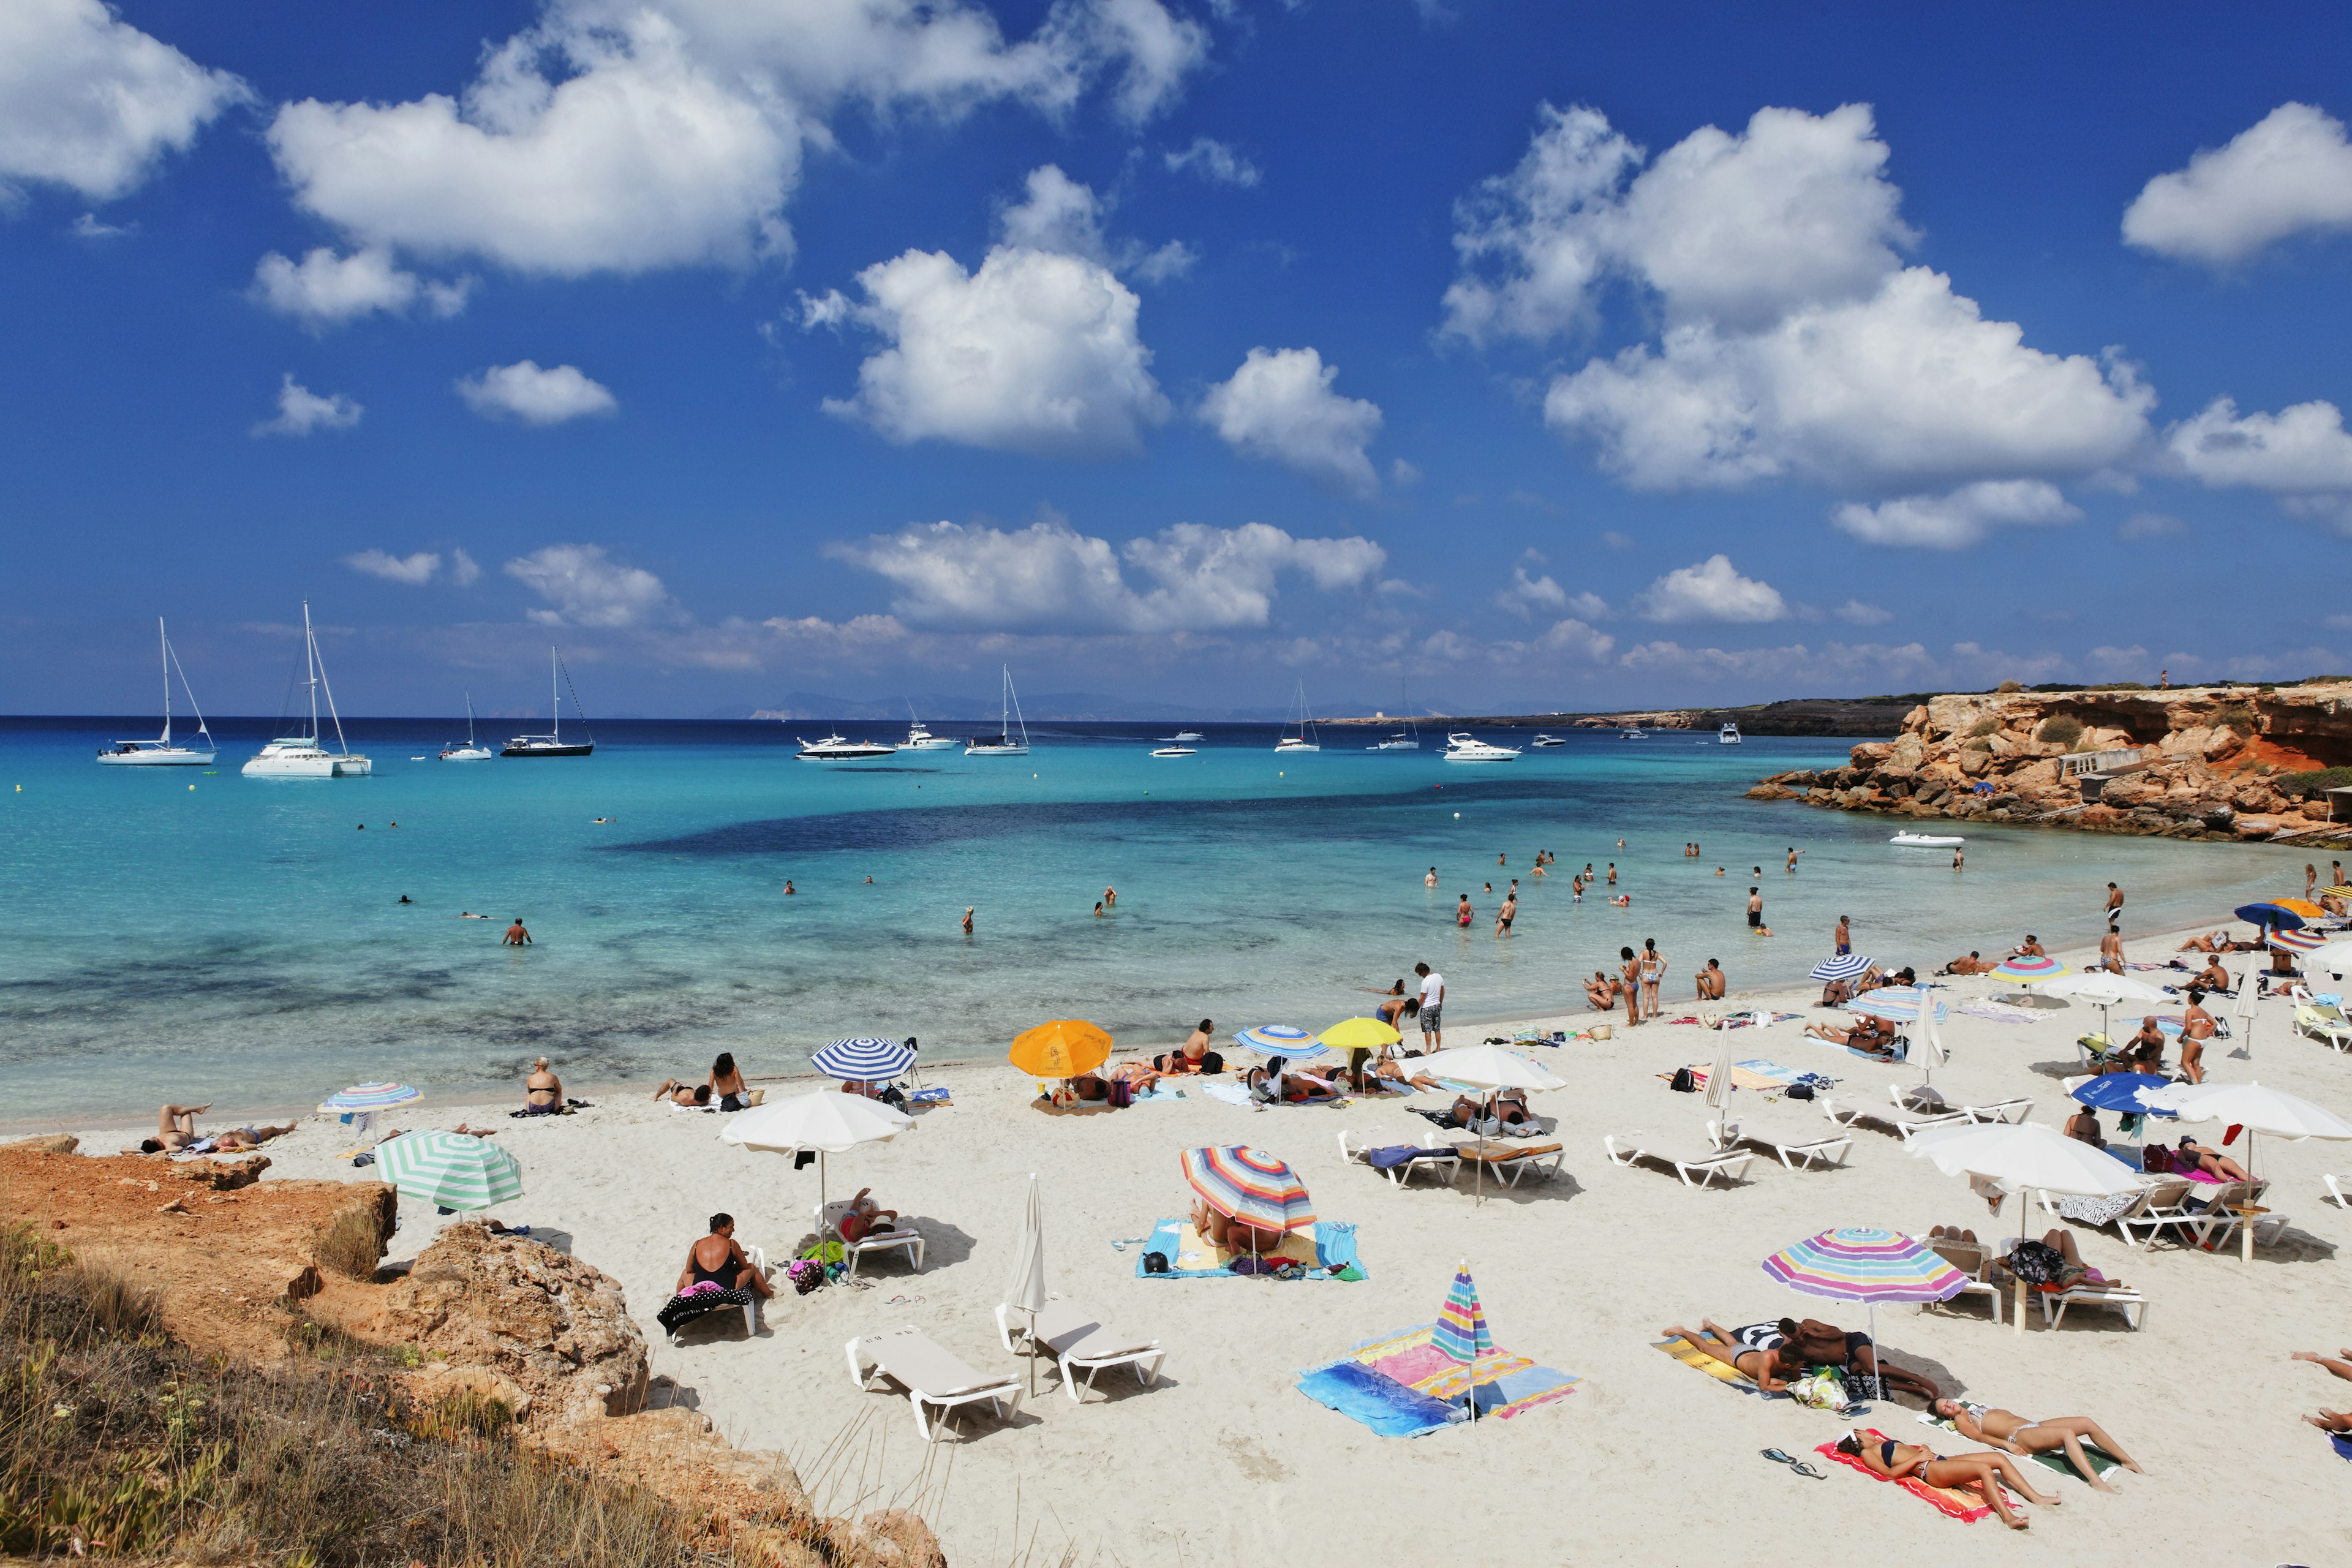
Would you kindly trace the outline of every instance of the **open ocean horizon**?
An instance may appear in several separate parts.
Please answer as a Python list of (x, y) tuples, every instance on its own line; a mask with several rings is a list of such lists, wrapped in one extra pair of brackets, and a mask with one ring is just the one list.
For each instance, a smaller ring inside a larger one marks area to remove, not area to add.
[[(1901, 821), (1741, 798), (1764, 773), (1843, 762), (1850, 740), (1752, 737), (1735, 749), (1700, 734), (1562, 731), (1567, 743), (1493, 766), (1444, 763), (1435, 729), (1417, 752), (1365, 752), (1376, 730), (1328, 728), (1321, 753), (1274, 753), (1277, 725), (1202, 723), (1195, 757), (1149, 757), (1176, 725), (1032, 723), (1030, 757), (980, 760), (952, 749), (839, 765), (795, 762), (793, 726), (756, 721), (601, 721), (593, 758), (444, 763), (434, 756), (463, 720), (347, 720), (352, 746), (374, 759), (370, 779), (247, 780), (236, 770), (268, 736), (265, 721), (214, 720), (217, 769), (100, 767), (98, 746), (143, 727), (111, 719), (0, 718), (0, 1076), (10, 1125), (143, 1114), (163, 1100), (256, 1110), (310, 1105), (343, 1084), (389, 1077), (468, 1097), (511, 1089), (539, 1054), (577, 1084), (699, 1078), (725, 1049), (753, 1077), (803, 1069), (813, 1048), (844, 1034), (919, 1038), (926, 1061), (999, 1057), (1015, 1032), (1052, 1016), (1087, 1016), (1138, 1049), (1176, 1041), (1197, 1020), (1327, 1026), (1425, 960), (1447, 977), (1449, 1026), (1583, 1007), (1579, 980), (1653, 936), (1668, 959), (1670, 1003), (1712, 955), (1741, 991), (1801, 982), (1848, 913), (1860, 952), (1926, 970), (1967, 949), (2003, 950), (2030, 929), (2053, 946), (2094, 943), (2107, 880), (2126, 889), (2126, 935), (2217, 920), (2252, 895), (2302, 886), (2296, 850), (1970, 825), (1964, 873), (1943, 852), (1891, 847)], [(1570, 872), (1615, 864), (1631, 909), (1570, 900)], [(1757, 865), (1775, 939), (1749, 937), (1741, 911)], [(1493, 935), (1495, 910), (1513, 876), (1522, 900), (1512, 935)], [(841, 723), (851, 738), (901, 739), (904, 723)], [(519, 915), (535, 945), (504, 948), (500, 933)], [(1530, 877), (1538, 848), (1559, 857), (1551, 876)], [(1453, 912), (1465, 891), (1478, 918), (1465, 931)], [(1479, 732), (1523, 746), (1530, 731)]]

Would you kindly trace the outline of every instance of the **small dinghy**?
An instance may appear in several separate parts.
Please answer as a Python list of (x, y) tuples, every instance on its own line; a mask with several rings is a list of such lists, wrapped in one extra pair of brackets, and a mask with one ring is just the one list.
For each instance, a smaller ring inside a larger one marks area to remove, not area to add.
[(1951, 847), (1965, 845), (1965, 837), (1954, 835), (1928, 835), (1905, 831), (1894, 835), (1889, 841), (1893, 845), (1908, 847)]

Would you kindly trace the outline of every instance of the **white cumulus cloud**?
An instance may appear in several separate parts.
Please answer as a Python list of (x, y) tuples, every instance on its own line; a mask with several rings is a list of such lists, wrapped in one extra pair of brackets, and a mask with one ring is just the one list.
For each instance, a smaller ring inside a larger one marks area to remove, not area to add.
[(1790, 613), (1781, 594), (1768, 584), (1740, 575), (1724, 553), (1716, 553), (1704, 562), (1670, 572), (1654, 582), (1635, 601), (1636, 610), (1647, 620), (1670, 623), (1695, 622), (1761, 623), (1782, 619)]
[(2347, 145), (2345, 124), (2313, 106), (2290, 100), (2220, 148), (2200, 150), (2184, 168), (2152, 178), (2125, 212), (2121, 229), (2127, 243), (2150, 251), (2217, 268), (2241, 262), (2266, 247), (2298, 233), (2352, 228), (2352, 145)]
[(1496, 595), (1496, 603), (1503, 608), (1526, 619), (1540, 609), (1564, 613), (1569, 606), (1570, 596), (1549, 574), (1530, 576), (1527, 563), (1514, 564), (1511, 583)]
[(464, 549), (453, 549), (450, 563), (450, 580), (457, 587), (467, 587), (478, 581), (481, 574), (481, 568)]
[(248, 297), (269, 310), (295, 318), (316, 330), (331, 327), (375, 311), (402, 315), (421, 301), (431, 315), (446, 318), (462, 312), (471, 288), (470, 279), (450, 283), (425, 280), (396, 266), (388, 251), (373, 247), (341, 256), (331, 247), (312, 248), (299, 263), (277, 252), (266, 253), (257, 265)]
[[(1185, 522), (1115, 549), (1108, 540), (1080, 533), (1059, 518), (1048, 517), (1024, 529), (1009, 531), (943, 521), (830, 548), (829, 554), (888, 580), (898, 590), (891, 608), (901, 622), (923, 627), (962, 630), (1146, 633), (1207, 631), (1266, 626), (1283, 574), (1297, 573), (1328, 593), (1363, 586), (1375, 577), (1387, 557), (1379, 545), (1360, 537), (1298, 539), (1273, 526), (1253, 522), (1231, 530)], [(1148, 586), (1139, 587), (1128, 578), (1130, 569)]]
[(1878, 605), (1851, 598), (1832, 612), (1840, 618), (1856, 626), (1873, 626), (1885, 624), (1894, 618), (1893, 613)]
[(473, 377), (461, 378), (454, 384), (463, 399), (476, 413), (488, 418), (513, 418), (532, 426), (550, 426), (585, 416), (610, 415), (617, 410), (617, 401), (609, 390), (570, 364), (543, 368), (528, 359), (509, 365), (489, 367)]
[(1211, 184), (1229, 184), (1244, 188), (1256, 186), (1262, 176), (1256, 165), (1227, 143), (1203, 135), (1197, 137), (1185, 150), (1165, 153), (1165, 165), (1170, 172), (1192, 172)]
[(536, 624), (606, 630), (619, 630), (681, 623), (687, 616), (655, 574), (611, 561), (602, 545), (564, 543), (551, 545), (506, 563), (502, 570), (538, 595), (550, 607), (527, 612)]
[(386, 581), (411, 586), (422, 586), (431, 582), (441, 568), (442, 557), (436, 552), (418, 552), (404, 557), (394, 556), (380, 549), (371, 549), (343, 557), (343, 563), (352, 570)]
[(248, 88), (233, 74), (201, 67), (184, 54), (116, 17), (101, 0), (9, 0), (0, 6), (0, 197), (17, 181), (64, 184), (94, 201), (117, 198), (141, 184), (165, 153), (186, 151), (202, 129), (229, 107), (250, 99)]
[(1370, 401), (1344, 397), (1331, 389), (1339, 369), (1324, 364), (1315, 348), (1270, 350), (1254, 346), (1231, 378), (1208, 389), (1198, 416), (1238, 452), (1286, 466), (1334, 489), (1365, 498), (1379, 491), (1379, 480), (1365, 450), (1382, 425), (1382, 411)]
[(2352, 434), (2346, 431), (2340, 410), (2333, 403), (2315, 401), (2288, 406), (2274, 414), (2259, 412), (2240, 416), (2233, 400), (2224, 396), (2167, 432), (2166, 448), (2191, 476), (2212, 487), (2249, 487), (2290, 493), (2352, 490)]
[(1835, 510), (1832, 520), (1840, 530), (1867, 542), (1885, 545), (1953, 550), (1979, 543), (1998, 526), (2049, 526), (2074, 521), (2082, 515), (2053, 485), (2039, 480), (1978, 481), (1942, 495), (1911, 495), (1872, 505), (1850, 502)]
[(1137, 453), (1142, 428), (1166, 419), (1170, 408), (1149, 368), (1152, 356), (1137, 333), (1140, 301), (1105, 265), (1082, 257), (1009, 245), (996, 247), (971, 273), (945, 253), (911, 250), (858, 274), (863, 303), (813, 301), (803, 316), (812, 325), (851, 319), (889, 341), (862, 363), (855, 397), (824, 400), (826, 411), (862, 420), (896, 443), (932, 438), (1050, 457), (1106, 458)]
[(289, 371), (282, 378), (276, 417), (252, 426), (250, 435), (303, 437), (318, 429), (347, 429), (356, 426), (363, 415), (363, 406), (343, 394), (320, 395), (297, 383)]

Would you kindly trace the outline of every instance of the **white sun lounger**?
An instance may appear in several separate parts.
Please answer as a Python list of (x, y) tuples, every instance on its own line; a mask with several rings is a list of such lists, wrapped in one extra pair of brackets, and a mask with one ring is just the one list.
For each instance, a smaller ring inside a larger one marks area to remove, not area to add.
[(2105, 1307), (2119, 1311), (2134, 1331), (2144, 1328), (2147, 1309), (2146, 1298), (2137, 1289), (2084, 1284), (2063, 1292), (2032, 1292), (2031, 1298), (2041, 1302), (2046, 1328), (2061, 1327), (2068, 1307)]
[(2352, 1050), (2352, 1026), (2338, 1008), (2316, 1005), (2296, 1007), (2294, 1027), (2297, 1032), (2342, 1052)]
[[(1044, 1351), (1061, 1363), (1064, 1385), (1073, 1403), (1083, 1403), (1083, 1392), (1090, 1392), (1095, 1373), (1107, 1367), (1130, 1364), (1143, 1387), (1153, 1384), (1165, 1354), (1158, 1341), (1129, 1335), (1102, 1323), (1097, 1317), (1059, 1294), (1048, 1293), (1044, 1309), (1020, 1332), (1031, 1353)], [(1013, 1320), (1030, 1315), (1008, 1303), (996, 1307), (996, 1319), (1006, 1352), (1018, 1354)], [(1074, 1373), (1086, 1373), (1083, 1391)]]
[(1744, 1121), (1735, 1121), (1727, 1129), (1721, 1121), (1711, 1121), (1706, 1124), (1708, 1138), (1717, 1150), (1730, 1150), (1742, 1143), (1759, 1146), (1773, 1153), (1786, 1168), (1793, 1171), (1811, 1169), (1817, 1160), (1825, 1168), (1843, 1166), (1853, 1145), (1852, 1137), (1840, 1135), (1811, 1136)]
[[(1362, 1134), (1363, 1142), (1353, 1142), (1360, 1135), (1349, 1130), (1343, 1130), (1337, 1135), (1343, 1160), (1378, 1170), (1395, 1186), (1409, 1186), (1411, 1175), (1418, 1170), (1427, 1168), (1432, 1173), (1451, 1179), (1460, 1170), (1461, 1159), (1451, 1152), (1450, 1145), (1445, 1154), (1412, 1160), (1402, 1165), (1381, 1169), (1370, 1166), (1369, 1155), (1372, 1148), (1386, 1146), (1371, 1142), (1372, 1134)], [(1435, 1147), (1434, 1143), (1424, 1138), (1423, 1147)]]
[(2334, 1173), (2323, 1175), (2323, 1181), (2334, 1201), (2341, 1207), (2352, 1208), (2352, 1197), (2348, 1197), (2341, 1184), (2351, 1178)]
[(1825, 1117), (1842, 1127), (1853, 1128), (1864, 1119), (1892, 1128), (1906, 1144), (1915, 1133), (1931, 1127), (1970, 1124), (1974, 1120), (1964, 1109), (1931, 1114), (1916, 1113), (1898, 1110), (1886, 1113), (1867, 1106), (1842, 1102), (1834, 1097), (1824, 1097), (1818, 1101)]
[[(910, 1226), (868, 1235), (855, 1243), (844, 1240), (839, 1228), (841, 1220), (850, 1213), (850, 1200), (838, 1200), (824, 1205), (816, 1215), (821, 1237), (842, 1243), (847, 1261), (847, 1276), (856, 1277), (860, 1258), (866, 1253), (881, 1253), (895, 1249), (908, 1249), (913, 1269), (919, 1273), (924, 1259), (925, 1239)], [(905, 1226), (904, 1220), (893, 1223)]]
[(1965, 1103), (1957, 1108), (1974, 1121), (1985, 1123), (1995, 1122), (2023, 1123), (2031, 1119), (2035, 1103), (2031, 1097), (2017, 1097), (1981, 1104)]
[[(751, 1301), (738, 1308), (722, 1308), (689, 1320), (677, 1329), (665, 1331), (666, 1337), (672, 1345), (678, 1344), (678, 1330), (698, 1328), (724, 1316), (727, 1311), (740, 1310), (746, 1335), (756, 1335), (758, 1328), (758, 1298), (755, 1291)], [(763, 1248), (743, 1244), (740, 1248), (752, 1267), (763, 1279), (767, 1278), (768, 1268)]]
[(1654, 1141), (1646, 1134), (1630, 1136), (1621, 1150), (1616, 1134), (1603, 1135), (1604, 1152), (1612, 1163), (1629, 1167), (1647, 1158), (1670, 1167), (1687, 1186), (1704, 1188), (1718, 1174), (1727, 1183), (1743, 1178), (1755, 1156), (1745, 1149), (1717, 1150), (1703, 1155), (1684, 1154), (1651, 1146)]
[(1002, 1416), (1004, 1400), (1019, 1401), (1022, 1387), (1019, 1379), (983, 1376), (913, 1326), (909, 1325), (849, 1340), (846, 1351), (854, 1383), (866, 1391), (872, 1371), (879, 1370), (907, 1391), (920, 1433), (926, 1441), (935, 1441), (940, 1422), (927, 1419), (924, 1405), (936, 1405), (942, 1416), (956, 1406), (985, 1399), (994, 1404)]
[(1928, 1247), (1952, 1267), (1968, 1276), (1969, 1282), (1944, 1303), (1921, 1303), (1922, 1311), (1930, 1306), (1948, 1303), (1968, 1296), (1981, 1295), (1988, 1300), (1995, 1324), (2005, 1324), (2007, 1320), (2005, 1301), (2001, 1287), (1990, 1278), (1991, 1255), (1981, 1243), (1937, 1239), (1929, 1241)]
[(1424, 1147), (1450, 1147), (1454, 1153), (1456, 1173), (1462, 1165), (1483, 1166), (1489, 1177), (1500, 1177), (1507, 1184), (1515, 1187), (1523, 1174), (1531, 1170), (1540, 1171), (1548, 1179), (1559, 1173), (1564, 1163), (1565, 1146), (1557, 1142), (1525, 1142), (1490, 1137), (1483, 1143), (1454, 1142), (1442, 1143), (1440, 1134), (1433, 1128), (1422, 1135)]

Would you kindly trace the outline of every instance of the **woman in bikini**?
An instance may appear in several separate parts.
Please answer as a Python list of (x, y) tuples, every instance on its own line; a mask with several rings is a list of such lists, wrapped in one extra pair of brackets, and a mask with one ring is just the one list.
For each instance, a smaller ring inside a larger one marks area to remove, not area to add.
[(721, 1053), (716, 1058), (708, 1081), (708, 1086), (723, 1111), (733, 1112), (744, 1109), (747, 1088), (730, 1053)]
[(1792, 1363), (1784, 1362), (1777, 1346), (1760, 1346), (1741, 1342), (1738, 1331), (1726, 1331), (1710, 1320), (1703, 1320), (1703, 1329), (1696, 1332), (1677, 1325), (1664, 1329), (1661, 1337), (1671, 1339), (1678, 1337), (1750, 1378), (1760, 1392), (1769, 1394), (1784, 1392), (1790, 1385), (1783, 1373), (1797, 1373), (1802, 1370)]
[(1929, 1487), (1977, 1491), (2009, 1527), (2025, 1529), (2029, 1522), (2011, 1510), (2001, 1491), (2002, 1482), (2032, 1503), (2057, 1507), (2063, 1500), (2042, 1494), (2029, 1484), (2008, 1456), (1988, 1452), (1943, 1458), (1925, 1447), (1885, 1440), (1871, 1441), (1852, 1431), (1836, 1445), (1837, 1452), (1857, 1459), (1874, 1474), (1893, 1481), (1913, 1476)]
[(1643, 1008), (1653, 1018), (1660, 1013), (1660, 988), (1665, 966), (1664, 959), (1657, 950), (1655, 939), (1644, 940), (1643, 950), (1637, 960)]
[(2242, 1182), (2252, 1179), (2242, 1166), (2216, 1149), (2195, 1142), (2191, 1138), (2182, 1137), (2174, 1154), (2174, 1169), (2179, 1170), (2185, 1166), (2220, 1179)]
[(2065, 1416), (2030, 1421), (2008, 1410), (1949, 1398), (1935, 1401), (1931, 1407), (1932, 1414), (1951, 1421), (1960, 1436), (2021, 1457), (2062, 1449), (2067, 1459), (2089, 1484), (2105, 1492), (2115, 1490), (2100, 1479), (2084, 1448), (2085, 1441), (2103, 1449), (2126, 1468), (2145, 1473), (2094, 1420), (2086, 1416)]

